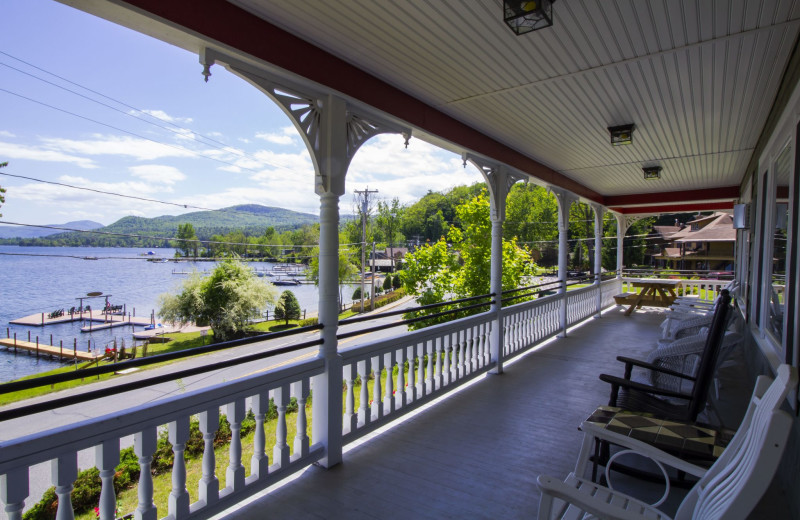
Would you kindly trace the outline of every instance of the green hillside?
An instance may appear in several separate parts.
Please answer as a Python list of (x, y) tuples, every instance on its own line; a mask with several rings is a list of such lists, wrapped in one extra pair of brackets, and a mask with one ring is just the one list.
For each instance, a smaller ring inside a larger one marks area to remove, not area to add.
[[(242, 231), (246, 236), (263, 235), (267, 228), (272, 227), (278, 232), (296, 229), (318, 223), (317, 215), (298, 212), (286, 209), (250, 204), (235, 206), (214, 211), (202, 211), (173, 216), (168, 215), (152, 218), (128, 216), (121, 219), (108, 226), (95, 230), (104, 233), (120, 234), (112, 235), (97, 233), (81, 233), (73, 232), (51, 235), (45, 238), (12, 239), (0, 240), (4, 244), (51, 246), (135, 247), (170, 247), (169, 241), (149, 237), (175, 237), (179, 224), (191, 223), (199, 239), (210, 239), (212, 235), (222, 235), (235, 231)], [(118, 235), (140, 235), (140, 237), (120, 236)]]

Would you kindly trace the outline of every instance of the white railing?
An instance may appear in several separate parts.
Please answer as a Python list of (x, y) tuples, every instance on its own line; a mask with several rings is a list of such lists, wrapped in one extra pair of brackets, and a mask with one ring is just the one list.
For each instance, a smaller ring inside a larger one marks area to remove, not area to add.
[[(691, 279), (681, 279), (680, 284), (676, 291), (678, 295), (688, 296), (692, 295), (708, 301), (714, 301), (719, 295), (722, 289), (727, 288), (731, 285), (731, 280), (713, 280)], [(633, 287), (632, 283), (638, 281), (640, 278), (623, 278), (620, 292), (636, 293), (640, 292), (642, 288)]]
[(560, 311), (564, 295), (558, 294), (549, 296), (503, 308), (501, 312), (504, 337), (504, 357), (508, 357), (528, 349), (537, 344), (561, 332), (560, 317)]
[[(435, 398), (486, 372), (495, 365), (490, 356), (490, 338), (493, 315), (488, 312), (460, 319), (394, 337), (340, 350), (346, 387), (343, 435), (345, 443), (358, 438)], [(361, 381), (356, 395), (356, 378)], [(372, 400), (368, 397), (372, 388)]]
[[(153, 519), (164, 517), (153, 504), (153, 485), (150, 471), (159, 431), (167, 431), (176, 460), (172, 469), (172, 488), (167, 509), (170, 519), (207, 518), (324, 457), (323, 445), (311, 445), (307, 433), (306, 405), (313, 376), (324, 374), (324, 361), (318, 358), (256, 375), (0, 444), (0, 496), (10, 520), (18, 520), (29, 492), (28, 468), (42, 462), (53, 461), (53, 483), (59, 498), (57, 519), (73, 519), (70, 495), (78, 473), (77, 452), (94, 447), (102, 484), (99, 509), (102, 520), (115, 518), (114, 471), (120, 460), (120, 439), (133, 434), (135, 451), (141, 470), (136, 518)], [(605, 307), (613, 303), (613, 295), (621, 291), (621, 281), (617, 279), (591, 286), (502, 308), (498, 316), (489, 312), (340, 350), (345, 401), (343, 413), (342, 444), (347, 444), (475, 378), (497, 365), (491, 354), (491, 335), (497, 319), (501, 319), (505, 358), (528, 349), (562, 331), (561, 312), (566, 297), (569, 325), (598, 313), (598, 301)], [(198, 416), (203, 439), (202, 472), (196, 500), (192, 505), (186, 487), (184, 452), (192, 416)], [(213, 445), (222, 407), (231, 425), (230, 459), (222, 489), (217, 473)], [(256, 423), (249, 477), (243, 465), (240, 428), (248, 406), (253, 411)], [(270, 397), (278, 410), (272, 465), (266, 451), (264, 428)], [(288, 438), (286, 407), (291, 397), (298, 399), (297, 434), (293, 440)]]
[[(0, 494), (9, 520), (19, 520), (29, 491), (28, 467), (51, 460), (53, 481), (58, 499), (57, 519), (73, 519), (73, 510), (70, 495), (78, 474), (77, 453), (93, 447), (102, 487), (99, 504), (99, 517), (103, 520), (115, 519), (114, 470), (120, 462), (120, 440), (127, 436), (134, 435), (134, 449), (141, 469), (135, 518), (156, 519), (159, 515), (153, 502), (153, 485), (151, 469), (159, 432), (166, 428), (174, 455), (168, 513), (172, 519), (206, 518), (264, 489), (287, 475), (320, 459), (323, 454), (323, 446), (309, 446), (306, 407), (312, 377), (324, 372), (324, 361), (316, 359), (293, 365), (277, 371), (251, 376), (63, 427), (2, 443), (0, 451)], [(198, 487), (198, 500), (191, 504), (186, 485), (186, 468), (184, 452), (190, 433), (191, 416), (199, 416), (199, 426), (203, 439), (202, 477)], [(230, 462), (225, 470), (225, 486), (221, 488), (215, 461), (214, 440), (219, 424), (220, 407), (226, 413), (232, 434), (229, 450)], [(245, 477), (240, 430), (247, 403), (255, 417), (254, 453), (250, 461), (250, 475)], [(267, 444), (264, 427), (271, 397), (277, 410), (276, 434), (271, 463), (265, 448)], [(287, 439), (287, 406), (292, 396), (297, 399), (296, 435), (294, 439)]]

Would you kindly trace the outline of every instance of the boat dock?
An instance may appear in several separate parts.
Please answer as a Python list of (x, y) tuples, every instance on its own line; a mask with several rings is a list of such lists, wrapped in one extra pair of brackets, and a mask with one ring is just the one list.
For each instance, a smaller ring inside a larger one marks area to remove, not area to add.
[(26, 341), (19, 340), (13, 339), (0, 339), (0, 345), (5, 346), (10, 351), (22, 350), (39, 355), (45, 355), (55, 357), (62, 359), (75, 359), (83, 361), (93, 361), (103, 356), (103, 353), (80, 351), (73, 346), (73, 348), (47, 345)]
[[(88, 332), (126, 325), (137, 326), (146, 326), (152, 323), (151, 317), (141, 316), (137, 317), (118, 314), (109, 314), (91, 311), (85, 311), (81, 313), (76, 312), (71, 314), (67, 313), (55, 318), (51, 318), (45, 313), (39, 313), (27, 316), (10, 321), (9, 324), (28, 326), (44, 326), (79, 321), (84, 321), (90, 323), (86, 326), (80, 329), (84, 332)], [(99, 322), (99, 326), (94, 324)]]

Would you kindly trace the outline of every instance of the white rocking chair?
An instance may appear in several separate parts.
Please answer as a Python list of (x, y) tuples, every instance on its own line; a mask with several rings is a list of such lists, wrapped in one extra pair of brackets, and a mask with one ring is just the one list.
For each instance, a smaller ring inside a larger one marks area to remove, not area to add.
[[(729, 445), (709, 470), (705, 472), (680, 505), (674, 520), (745, 519), (758, 502), (770, 483), (782, 456), (793, 419), (779, 408), (789, 391), (797, 386), (797, 371), (788, 365), (780, 365), (774, 382), (767, 389), (768, 378), (760, 377), (756, 385), (749, 410), (739, 429)], [(619, 519), (670, 519), (663, 512), (644, 502), (570, 473), (564, 482), (545, 475), (538, 476), (538, 485), (542, 493), (538, 515), (539, 520), (604, 518)], [(687, 469), (683, 461), (638, 441), (633, 441), (633, 447), (656, 462)]]

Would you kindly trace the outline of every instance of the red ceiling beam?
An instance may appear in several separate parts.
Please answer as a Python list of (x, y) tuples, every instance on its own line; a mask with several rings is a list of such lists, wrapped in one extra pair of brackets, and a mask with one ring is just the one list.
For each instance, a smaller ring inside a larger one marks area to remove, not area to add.
[(739, 186), (728, 186), (730, 187), (713, 188), (697, 190), (635, 194), (629, 195), (607, 196), (603, 198), (604, 205), (608, 207), (615, 207), (637, 205), (655, 205), (669, 203), (684, 203), (694, 201), (718, 201), (722, 199), (738, 199), (740, 194)]
[(602, 203), (602, 195), (466, 125), (389, 84), (276, 26), (224, 0), (126, 0), (130, 5), (210, 39), (215, 40), (337, 91), (394, 116), (426, 131), (527, 173), (547, 183), (563, 188), (588, 199)]
[(609, 207), (610, 210), (623, 214), (653, 214), (676, 213), (703, 211), (729, 211), (733, 209), (734, 201), (728, 201), (726, 202), (706, 202), (666, 204), (643, 206)]

